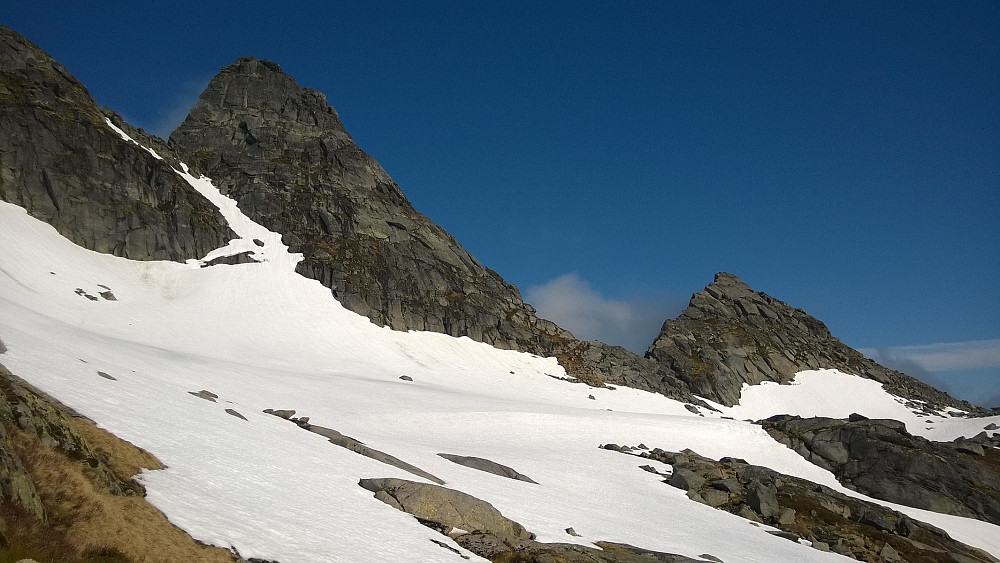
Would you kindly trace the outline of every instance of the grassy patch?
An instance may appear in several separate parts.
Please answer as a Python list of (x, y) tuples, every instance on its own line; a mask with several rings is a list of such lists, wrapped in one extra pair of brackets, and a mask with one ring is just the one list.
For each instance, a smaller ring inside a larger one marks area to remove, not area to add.
[[(114, 496), (91, 480), (87, 465), (45, 445), (34, 435), (10, 427), (11, 438), (15, 451), (33, 480), (47, 512), (48, 523), (41, 523), (9, 507), (0, 512), (0, 529), (8, 545), (0, 553), (0, 563), (31, 557), (40, 562), (120, 563), (134, 561), (189, 561), (231, 563), (237, 559), (230, 551), (201, 545), (172, 524), (140, 495)], [(163, 468), (152, 455), (80, 419), (74, 419), (74, 425), (114, 472), (128, 479), (143, 468)]]

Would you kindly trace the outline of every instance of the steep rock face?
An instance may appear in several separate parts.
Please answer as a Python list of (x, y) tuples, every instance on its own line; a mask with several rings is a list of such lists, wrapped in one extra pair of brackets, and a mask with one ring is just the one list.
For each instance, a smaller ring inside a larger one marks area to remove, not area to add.
[(834, 368), (882, 383), (888, 391), (906, 398), (923, 400), (933, 405), (950, 406), (976, 412), (981, 410), (963, 401), (959, 401), (903, 373), (885, 368), (835, 338), (823, 323), (804, 312), (765, 294), (756, 292), (732, 274), (719, 273), (712, 284), (692, 296), (688, 306), (677, 319), (667, 321), (646, 355), (666, 366), (688, 385), (693, 392), (731, 406), (738, 403), (742, 385), (773, 381), (787, 384), (800, 370)]
[(114, 132), (86, 89), (62, 67), (32, 43), (7, 28), (0, 26), (0, 135), (0, 199), (26, 208), (31, 215), (47, 222), (72, 241), (91, 250), (140, 260), (157, 259), (183, 260), (200, 257), (234, 237), (218, 211), (171, 170), (170, 166)]
[(446, 232), (415, 210), (379, 164), (356, 145), (321, 92), (300, 87), (272, 61), (244, 58), (222, 70), (211, 82), (183, 124), (170, 135), (170, 142), (201, 172), (212, 177), (223, 192), (237, 200), (243, 211), (272, 230), (282, 233), (292, 250), (305, 254), (298, 271), (327, 285), (346, 307), (394, 329), (432, 330), (457, 336), (464, 335), (505, 348), (521, 348), (538, 334), (553, 336), (564, 334), (551, 323), (537, 319), (532, 309), (523, 303), (517, 289), (480, 264)]
[(656, 363), (616, 347), (579, 341), (549, 321), (537, 317), (533, 308), (522, 301), (519, 291), (468, 253), (452, 236), (415, 210), (386, 172), (352, 140), (323, 94), (299, 86), (272, 61), (244, 58), (223, 69), (208, 86), (182, 125), (170, 135), (170, 143), (197, 171), (206, 174), (254, 220), (283, 235), (287, 245), (305, 256), (297, 271), (328, 286), (345, 307), (396, 330), (427, 330), (468, 337), (499, 347), (557, 356), (573, 375), (591, 384), (618, 383), (693, 401), (681, 383)]
[(848, 420), (821, 418), (802, 418), (783, 415), (762, 421), (763, 427), (778, 441), (788, 446), (813, 463), (830, 471), (845, 485), (876, 498), (929, 510), (979, 519), (1000, 525), (1000, 453), (984, 434), (985, 448), (975, 440), (955, 443), (937, 443), (908, 433), (902, 423), (890, 420), (869, 420), (859, 416)]

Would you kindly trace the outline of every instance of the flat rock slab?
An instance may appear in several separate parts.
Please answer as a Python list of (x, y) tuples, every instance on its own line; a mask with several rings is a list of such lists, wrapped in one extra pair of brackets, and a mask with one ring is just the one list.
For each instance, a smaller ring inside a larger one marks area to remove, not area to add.
[(538, 484), (529, 477), (518, 472), (512, 468), (483, 458), (443, 453), (438, 453), (439, 456), (457, 464), (503, 477), (522, 481), (535, 484)]
[(415, 466), (384, 452), (374, 449), (351, 437), (345, 435), (333, 429), (309, 423), (309, 417), (302, 417), (294, 420), (290, 417), (296, 412), (292, 410), (279, 410), (265, 409), (264, 412), (295, 422), (299, 427), (327, 438), (333, 444), (344, 448), (356, 453), (403, 470), (438, 484), (444, 484), (443, 480)]

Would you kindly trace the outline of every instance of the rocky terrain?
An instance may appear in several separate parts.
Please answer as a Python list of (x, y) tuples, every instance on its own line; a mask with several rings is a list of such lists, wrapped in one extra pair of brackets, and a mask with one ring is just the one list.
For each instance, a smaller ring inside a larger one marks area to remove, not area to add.
[[(834, 552), (863, 561), (903, 561), (914, 562), (963, 561), (997, 561), (993, 557), (955, 541), (941, 530), (879, 505), (846, 496), (823, 486), (738, 459), (728, 457), (715, 461), (688, 450), (681, 452), (667, 452), (657, 448), (647, 451), (612, 445), (604, 447), (669, 464), (673, 469), (664, 481), (671, 486), (684, 490), (690, 499), (781, 530), (775, 533), (792, 541), (807, 540), (814, 549)], [(650, 465), (642, 468), (656, 473)]]
[(565, 543), (545, 543), (534, 541), (535, 537), (520, 524), (505, 517), (490, 504), (464, 493), (438, 486), (397, 479), (362, 479), (358, 485), (376, 494), (375, 498), (395, 508), (413, 515), (422, 523), (454, 539), (458, 544), (474, 553), (492, 561), (507, 563), (557, 562), (562, 563), (676, 563), (716, 560), (711, 555), (703, 555), (701, 560), (678, 555), (652, 551), (628, 545), (609, 542), (595, 542), (600, 549)]
[(735, 275), (719, 272), (712, 284), (692, 296), (689, 305), (678, 318), (666, 322), (646, 355), (666, 366), (690, 387), (692, 392), (730, 406), (739, 402), (741, 388), (745, 384), (754, 385), (768, 380), (787, 384), (799, 371), (821, 368), (833, 368), (877, 381), (896, 396), (924, 401), (929, 406), (950, 406), (973, 412), (986, 412), (966, 402), (959, 401), (908, 375), (883, 367), (835, 338), (821, 321), (766, 294), (754, 291)]
[(803, 418), (781, 415), (761, 421), (762, 426), (779, 442), (785, 444), (813, 463), (830, 471), (846, 486), (870, 496), (899, 504), (984, 520), (1000, 525), (1000, 435), (994, 432), (992, 439), (985, 430), (977, 437), (949, 443), (935, 442), (908, 433), (903, 423), (892, 420), (870, 420), (858, 415), (846, 420), (823, 418)]

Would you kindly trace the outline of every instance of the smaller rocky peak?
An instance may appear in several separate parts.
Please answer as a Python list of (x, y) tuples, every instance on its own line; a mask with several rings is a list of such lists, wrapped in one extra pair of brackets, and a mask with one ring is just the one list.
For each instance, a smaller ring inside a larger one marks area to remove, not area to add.
[(714, 281), (701, 291), (693, 295), (688, 306), (682, 313), (679, 319), (685, 319), (701, 321), (711, 319), (715, 322), (730, 322), (741, 323), (746, 322), (759, 327), (764, 324), (777, 325), (776, 328), (788, 329), (808, 333), (817, 338), (832, 338), (830, 331), (822, 322), (806, 313), (764, 293), (756, 291), (735, 275), (720, 271), (715, 277)]
[(738, 404), (743, 384), (755, 385), (764, 381), (789, 383), (799, 371), (832, 368), (882, 383), (891, 394), (910, 399), (917, 399), (938, 407), (951, 406), (971, 412), (974, 408), (902, 373), (887, 369), (868, 359), (833, 336), (824, 324), (804, 311), (751, 288), (735, 275), (720, 272), (705, 289), (693, 295), (687, 308), (675, 319), (667, 321), (645, 355), (675, 373), (695, 394), (729, 406)]

